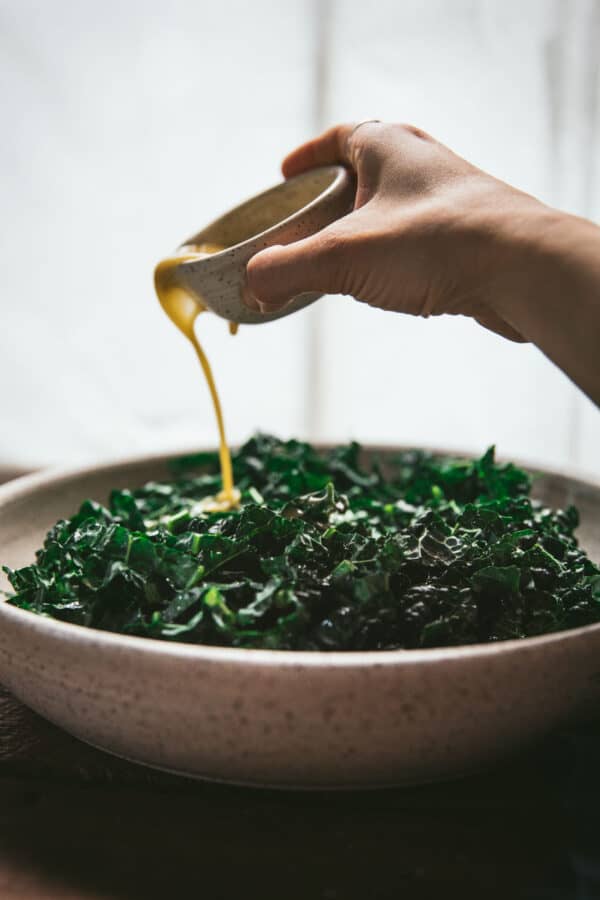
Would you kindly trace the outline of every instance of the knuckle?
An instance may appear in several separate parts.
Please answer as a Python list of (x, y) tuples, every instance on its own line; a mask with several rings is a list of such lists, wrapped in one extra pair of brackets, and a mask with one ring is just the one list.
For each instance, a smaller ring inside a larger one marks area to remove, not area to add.
[(431, 136), (421, 128), (409, 123), (400, 123), (395, 126), (397, 133), (403, 137), (416, 137), (420, 139), (429, 141), (432, 140)]
[(316, 269), (319, 270), (318, 281), (329, 291), (335, 293), (343, 293), (346, 276), (349, 266), (349, 259), (348, 252), (349, 242), (344, 235), (336, 233), (322, 235), (319, 239), (315, 255)]
[(340, 123), (329, 128), (319, 137), (318, 144), (328, 159), (333, 158), (340, 160), (345, 159), (347, 147), (347, 136), (351, 126)]
[(337, 140), (340, 145), (341, 146), (346, 136), (352, 131), (354, 124), (346, 122), (340, 122), (327, 130), (325, 134), (333, 139)]
[(342, 235), (335, 233), (330, 233), (319, 236), (318, 247), (318, 253), (321, 258), (325, 259), (338, 258), (344, 251), (346, 242)]
[(346, 137), (346, 154), (357, 171), (368, 169), (376, 166), (380, 156), (381, 138), (389, 127), (380, 122), (373, 120), (358, 123), (352, 126)]

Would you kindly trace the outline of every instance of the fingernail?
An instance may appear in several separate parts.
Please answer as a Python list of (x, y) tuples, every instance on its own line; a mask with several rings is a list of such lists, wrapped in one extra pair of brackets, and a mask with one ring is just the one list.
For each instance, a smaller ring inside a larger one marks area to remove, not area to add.
[(273, 314), (278, 312), (287, 306), (291, 301), (291, 297), (290, 300), (278, 301), (266, 303), (259, 301), (260, 310), (262, 314)]
[(261, 305), (257, 299), (252, 293), (246, 283), (242, 287), (241, 294), (243, 303), (253, 312), (263, 312)]

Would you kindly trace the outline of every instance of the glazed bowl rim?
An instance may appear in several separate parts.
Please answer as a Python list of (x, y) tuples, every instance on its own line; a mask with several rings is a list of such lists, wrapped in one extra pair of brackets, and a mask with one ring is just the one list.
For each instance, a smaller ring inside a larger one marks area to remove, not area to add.
[(331, 195), (342, 191), (351, 182), (351, 176), (347, 168), (339, 164), (331, 164), (312, 168), (290, 178), (284, 179), (264, 190), (260, 191), (228, 209), (181, 244), (178, 250), (203, 240), (210, 241), (210, 232), (225, 219), (241, 211), (247, 206), (259, 200), (263, 200), (285, 189), (290, 185), (307, 179), (319, 172), (331, 171), (333, 177), (330, 183), (310, 201), (286, 217), (279, 220), (269, 227), (203, 258), (179, 263), (181, 267), (202, 265), (217, 266), (224, 256), (250, 247), (267, 237), (271, 237), (312, 211)]

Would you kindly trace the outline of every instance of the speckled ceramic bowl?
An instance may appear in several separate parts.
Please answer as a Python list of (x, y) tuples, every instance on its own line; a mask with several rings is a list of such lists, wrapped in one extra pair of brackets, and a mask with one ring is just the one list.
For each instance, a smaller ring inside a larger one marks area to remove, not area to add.
[(328, 166), (311, 170), (281, 183), (236, 207), (184, 242), (182, 246), (206, 242), (225, 246), (225, 250), (199, 260), (180, 264), (176, 270), (178, 281), (199, 297), (210, 310), (229, 321), (246, 324), (263, 323), (297, 311), (320, 297), (319, 293), (303, 293), (277, 313), (267, 316), (252, 312), (243, 302), (241, 294), (247, 261), (259, 251), (269, 246), (289, 243), (310, 236), (351, 211), (354, 202), (355, 186), (351, 175), (342, 166)]
[[(535, 739), (569, 719), (600, 708), (600, 625), (533, 639), (449, 649), (371, 653), (320, 653), (237, 650), (168, 643), (91, 630), (50, 620), (0, 602), (0, 679), (27, 705), (81, 739), (123, 757), (156, 767), (202, 778), (264, 786), (315, 787), (380, 786), (424, 781), (462, 774)], [(168, 477), (164, 458), (152, 458), (93, 469), (29, 476), (0, 488), (0, 558), (13, 567), (31, 562), (49, 526), (72, 513), (86, 496), (104, 501), (111, 487), (138, 486), (148, 480)], [(582, 515), (581, 539), (595, 558), (600, 558), (600, 487), (556, 475), (539, 479), (536, 492), (552, 505), (578, 504)]]

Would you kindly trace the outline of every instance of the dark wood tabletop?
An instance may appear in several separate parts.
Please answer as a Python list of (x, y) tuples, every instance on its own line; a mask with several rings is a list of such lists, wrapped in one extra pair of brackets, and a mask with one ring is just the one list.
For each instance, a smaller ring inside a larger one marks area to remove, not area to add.
[(577, 875), (572, 866), (573, 854), (581, 853), (581, 823), (588, 822), (593, 846), (600, 831), (600, 818), (590, 814), (600, 807), (590, 796), (598, 796), (600, 747), (595, 743), (593, 778), (577, 771), (577, 754), (567, 738), (555, 738), (487, 772), (463, 780), (402, 789), (359, 792), (275, 792), (207, 784), (159, 773), (113, 758), (83, 744), (43, 720), (2, 691), (0, 698), (0, 893), (1, 900), (89, 900), (132, 898), (243, 897), (332, 900), (406, 897), (549, 898), (600, 896), (575, 892)]

